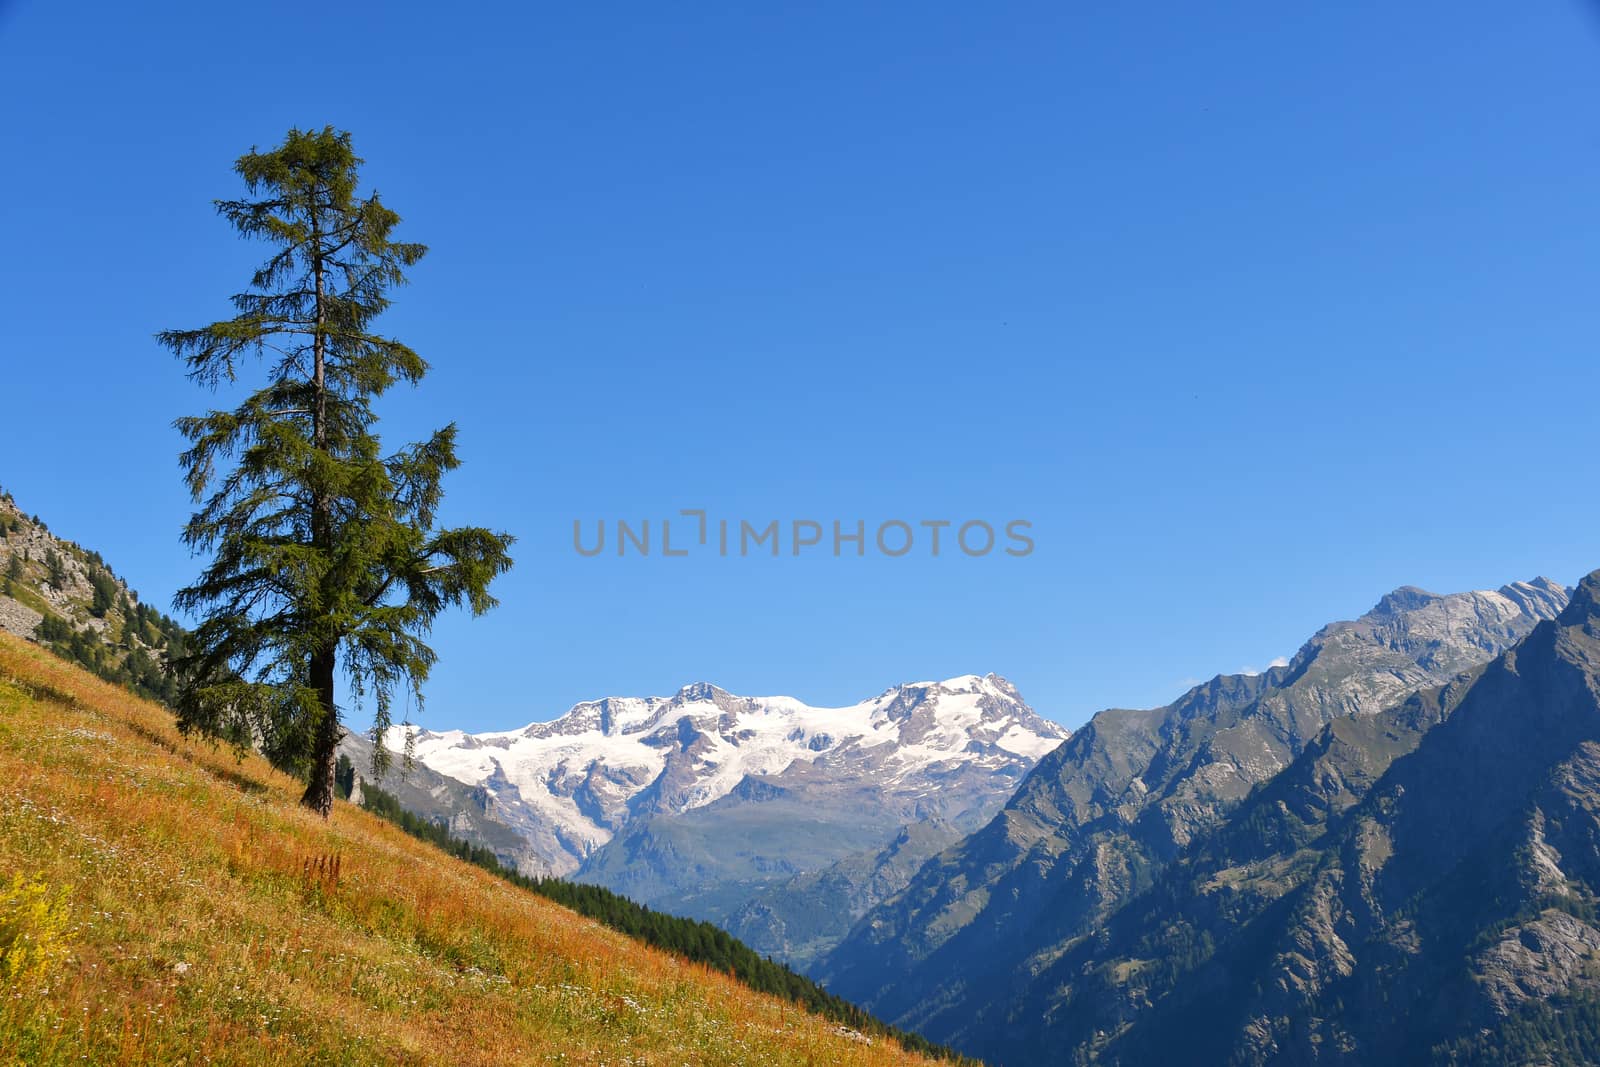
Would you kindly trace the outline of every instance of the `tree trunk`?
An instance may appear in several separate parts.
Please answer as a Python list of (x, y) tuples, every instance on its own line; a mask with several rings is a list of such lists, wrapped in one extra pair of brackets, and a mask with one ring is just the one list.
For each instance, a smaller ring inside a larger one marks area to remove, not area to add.
[[(308, 785), (300, 802), (328, 819), (331, 813), (335, 791), (336, 750), (340, 735), (339, 718), (335, 701), (336, 639), (326, 638), (328, 642), (312, 655), (309, 667), (309, 681), (318, 698), (319, 716), (313, 740)], [(311, 213), (312, 231), (312, 267), (315, 278), (315, 325), (313, 337), (313, 448), (320, 453), (328, 449), (326, 362), (326, 299), (319, 219), (314, 208)], [(311, 490), (311, 539), (313, 548), (327, 554), (332, 548), (332, 501), (326, 488), (313, 479)]]
[(326, 819), (330, 816), (335, 795), (335, 777), (338, 743), (342, 732), (334, 699), (336, 647), (330, 646), (312, 657), (310, 664), (310, 682), (318, 697), (320, 712), (314, 736), (308, 784), (300, 802)]

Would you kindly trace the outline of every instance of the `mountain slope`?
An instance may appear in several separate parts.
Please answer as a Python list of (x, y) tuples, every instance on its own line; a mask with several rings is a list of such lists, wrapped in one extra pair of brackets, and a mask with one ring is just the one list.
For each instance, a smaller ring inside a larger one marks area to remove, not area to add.
[(1327, 723), (1349, 715), (1373, 713), (1418, 689), (1439, 684), (1488, 660), (1560, 610), (1568, 595), (1561, 585), (1542, 579), (1492, 591), (1439, 596), (1408, 587), (1390, 594), (1358, 620), (1333, 624), (1316, 633), (1288, 664), (1259, 675), (1218, 676), (1162, 709), (1102, 711), (1036, 767), (999, 815), (984, 828), (928, 863), (904, 891), (867, 914), (846, 940), (813, 970), (831, 990), (938, 1040), (959, 1042), (980, 1002), (1028, 966), (1028, 960), (1083, 935), (1132, 895), (1151, 885), (1163, 867), (1209, 830), (1255, 786), (1282, 770)]
[(175, 621), (145, 603), (111, 569), (98, 554), (54, 535), (40, 518), (24, 514), (9, 493), (0, 493), (0, 629), (32, 640), (110, 680), (151, 699), (170, 699), (172, 683), (162, 669), (168, 653), (181, 649), (184, 633)]
[[(171, 703), (174, 683), (163, 669), (168, 655), (181, 649), (187, 636), (177, 622), (143, 602), (97, 553), (53, 535), (40, 517), (24, 515), (9, 494), (0, 493), (0, 629), (29, 639), (146, 698)], [(490, 815), (479, 791), (422, 767), (403, 768), (398, 758), (378, 783), (414, 812), (449, 828), (456, 836), (488, 848), (514, 867), (536, 861), (522, 836)], [(372, 744), (366, 736), (348, 732), (339, 747), (364, 778), (372, 778)]]
[(433, 849), (362, 811), (340, 804), (326, 824), (297, 805), (298, 786), (259, 759), (184, 741), (173, 728), (170, 712), (132, 697), (9, 635), (0, 635), (0, 872), (0, 970), (7, 975), (7, 996), (0, 1000), (0, 1064), (146, 1062), (424, 1064), (684, 1062), (729, 1064), (918, 1063), (892, 1043), (863, 1039), (709, 970), (642, 946)]
[(1180, 1059), (1242, 1063), (1595, 1062), (1600, 1055), (1600, 808), (1600, 571), (1583, 581), (1562, 614), (1472, 676), (1371, 717), (1333, 723), (1293, 766), (1257, 793), (1150, 892), (1130, 902), (1098, 933), (1049, 960), (1037, 958), (1025, 991), (979, 1009), (969, 1044), (1016, 1064), (1072, 1054), (1127, 1065)]
[(486, 792), (437, 773), (418, 763), (407, 767), (401, 753), (392, 753), (383, 776), (374, 778), (373, 765), (374, 746), (368, 736), (348, 731), (338, 745), (339, 754), (350, 759), (355, 778), (351, 801), (360, 804), (362, 791), (374, 785), (395, 798), (402, 808), (442, 828), (457, 839), (491, 850), (500, 862), (516, 871), (536, 862), (525, 838), (492, 814)]
[(926, 861), (965, 836), (956, 827), (933, 818), (905, 825), (887, 844), (848, 855), (821, 870), (797, 875), (770, 885), (738, 905), (724, 920), (723, 926), (751, 947), (807, 972), (819, 957), (841, 942), (856, 922), (875, 905), (903, 889)]

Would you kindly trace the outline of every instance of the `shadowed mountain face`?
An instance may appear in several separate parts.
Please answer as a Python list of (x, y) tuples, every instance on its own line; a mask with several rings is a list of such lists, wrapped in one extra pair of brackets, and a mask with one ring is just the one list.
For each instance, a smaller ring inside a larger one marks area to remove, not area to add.
[(1110, 1063), (1580, 1063), (1600, 1058), (1600, 741), (1600, 571), (1582, 583), (1561, 615), (1473, 674), (1374, 715), (1334, 720), (1291, 764), (1170, 865), (1152, 888), (1116, 911), (1089, 935), (1034, 952), (1010, 984), (966, 998), (970, 1013), (958, 1032), (964, 1045), (1001, 1063), (1096, 1061)]
[(740, 905), (721, 924), (755, 950), (778, 959), (803, 972), (811, 969), (818, 957), (842, 941), (856, 921), (872, 907), (904, 888), (927, 860), (965, 836), (957, 827), (933, 818), (905, 825), (886, 845), (847, 856), (819, 871), (797, 875), (766, 888)]
[(903, 891), (868, 913), (844, 942), (812, 969), (835, 992), (935, 1038), (987, 1053), (984, 1025), (1028, 1028), (1027, 1016), (1012, 1016), (1018, 977), (1033, 973), (1101, 925), (1127, 899), (1153, 886), (1163, 870), (1216, 828), (1256, 787), (1284, 770), (1334, 721), (1375, 714), (1421, 688), (1437, 686), (1490, 660), (1564, 608), (1567, 590), (1541, 578), (1492, 591), (1439, 596), (1408, 587), (1392, 593), (1359, 620), (1329, 625), (1312, 637), (1289, 664), (1255, 676), (1219, 676), (1162, 709), (1104, 711), (1038, 764), (1003, 810), (986, 827), (929, 861)]

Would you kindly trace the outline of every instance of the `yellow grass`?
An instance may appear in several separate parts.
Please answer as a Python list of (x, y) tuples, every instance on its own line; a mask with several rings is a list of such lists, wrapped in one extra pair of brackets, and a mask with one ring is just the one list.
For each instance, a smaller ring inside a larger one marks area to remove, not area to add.
[(923, 1062), (887, 1040), (867, 1045), (829, 1023), (708, 969), (650, 949), (434, 850), (375, 817), (341, 803), (327, 824), (297, 807), (297, 785), (262, 761), (180, 739), (167, 710), (139, 700), (18, 639), (0, 635), (0, 1064), (283, 1063), (372, 1064), (882, 1064)]

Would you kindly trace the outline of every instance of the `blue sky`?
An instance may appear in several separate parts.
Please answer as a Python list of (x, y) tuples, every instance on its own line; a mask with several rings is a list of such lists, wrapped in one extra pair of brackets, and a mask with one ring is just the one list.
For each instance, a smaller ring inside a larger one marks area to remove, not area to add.
[[(521, 540), (492, 615), (442, 623), (424, 723), (478, 729), (514, 726), (602, 693), (666, 693), (693, 679), (824, 703), (855, 701), (901, 681), (991, 671), (1010, 676), (1039, 711), (1073, 726), (1102, 706), (1161, 704), (1192, 680), (1286, 656), (1323, 621), (1356, 615), (1401, 583), (1448, 591), (1545, 574), (1570, 583), (1600, 563), (1595, 399), (1600, 370), (1600, 21), (1580, 3), (697, 5), (591, 5), (259, 7), (0, 3), (0, 97), (7, 101), (0, 209), (0, 482), (60, 533), (102, 551), (149, 599), (162, 603), (198, 569), (176, 540), (187, 511), (170, 420), (208, 404), (150, 335), (219, 318), (263, 251), (235, 240), (209, 203), (239, 193), (230, 163), (294, 125), (347, 127), (406, 236), (432, 247), (383, 325), (435, 364), (421, 388), (385, 403), (385, 439), (398, 442), (455, 419), (465, 464), (451, 482), (445, 518), (506, 528)], [(1031, 521), (1032, 555), (756, 558), (581, 558), (572, 550), (572, 520), (661, 519), (687, 507), (734, 519)]]

